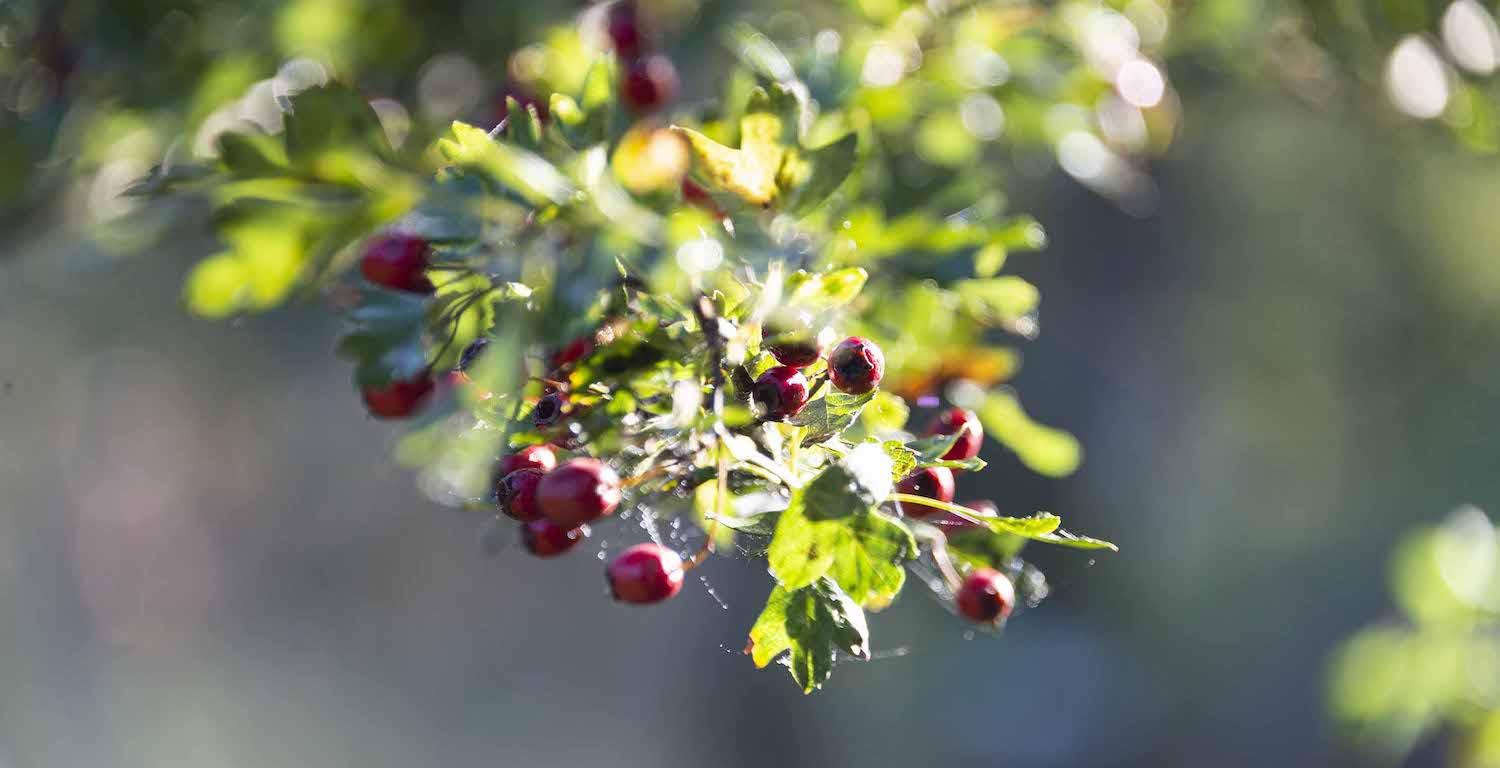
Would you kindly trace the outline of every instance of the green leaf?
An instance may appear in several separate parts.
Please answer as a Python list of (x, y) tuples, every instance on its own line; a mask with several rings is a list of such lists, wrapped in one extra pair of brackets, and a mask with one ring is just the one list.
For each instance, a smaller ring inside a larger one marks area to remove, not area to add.
[(847, 653), (861, 659), (869, 659), (868, 630), (863, 610), (831, 580), (824, 579), (804, 588), (792, 589), (779, 585), (773, 589), (763, 610), (750, 630), (748, 651), (757, 667), (763, 668), (783, 653), (791, 652), (789, 668), (794, 679), (806, 694), (816, 690), (829, 678), (839, 653)]
[(1017, 276), (1003, 276), (994, 278), (962, 280), (953, 286), (967, 312), (982, 322), (997, 324), (1012, 324), (1037, 308), (1040, 300), (1040, 293), (1033, 285)]
[(226, 132), (220, 135), (217, 140), (220, 161), (231, 175), (242, 178), (274, 177), (285, 173), (286, 158), (284, 149), (269, 137), (259, 134)]
[(821, 687), (831, 675), (838, 653), (842, 652), (864, 659), (869, 659), (868, 630), (863, 610), (830, 580), (825, 579), (790, 596), (786, 602), (784, 625), (791, 650), (790, 672), (806, 694)]
[(306, 165), (324, 153), (332, 151), (346, 151), (352, 148), (383, 152), (389, 149), (385, 134), (375, 113), (357, 91), (339, 83), (331, 83), (325, 86), (311, 88), (293, 95), (281, 104), (286, 113), (284, 134), (288, 158), (295, 164)]
[(768, 552), (771, 572), (785, 587), (802, 588), (828, 573), (846, 593), (861, 605), (884, 606), (897, 595), (905, 581), (901, 563), (917, 555), (915, 539), (905, 525), (877, 510), (892, 486), (892, 461), (880, 445), (865, 442), (822, 471), (807, 486), (794, 492), (789, 507), (781, 516)]
[(174, 191), (192, 184), (214, 178), (216, 174), (213, 168), (207, 165), (195, 163), (173, 163), (169, 165), (164, 163), (152, 168), (149, 174), (129, 187), (123, 194), (132, 197), (148, 197)]
[(778, 177), (789, 148), (796, 146), (799, 139), (803, 107), (794, 91), (780, 84), (773, 84), (769, 89), (757, 88), (752, 92), (746, 111), (740, 122), (740, 148), (731, 149), (694, 130), (675, 125), (671, 127), (687, 139), (693, 159), (693, 172), (698, 179), (712, 188), (729, 192), (748, 204), (768, 209), (783, 191), (778, 186)]
[(1049, 513), (1041, 512), (1026, 518), (1004, 517), (980, 517), (988, 526), (992, 530), (996, 532), (1014, 534), (1025, 538), (1034, 539), (1051, 534), (1058, 529), (1061, 519), (1057, 516)]
[(974, 257), (974, 272), (977, 277), (987, 278), (996, 275), (1003, 267), (1007, 259), (1008, 250), (1003, 244), (996, 242), (988, 245), (977, 251)]
[(835, 550), (833, 538), (836, 534), (828, 523), (819, 524), (809, 520), (803, 511), (801, 490), (793, 493), (791, 504), (780, 516), (774, 536), (767, 552), (769, 570), (779, 583), (791, 589), (805, 587), (824, 575), (832, 565)]
[(1083, 536), (1076, 535), (1060, 529), (1051, 533), (1031, 537), (1035, 540), (1047, 543), (1076, 549), (1089, 550), (1103, 550), (1118, 551), (1118, 547), (1114, 544), (1104, 540)]
[(899, 594), (905, 582), (905, 570), (901, 563), (915, 558), (918, 553), (916, 540), (908, 528), (898, 520), (878, 511), (871, 511), (839, 522), (840, 534), (836, 542), (833, 562), (829, 573), (852, 600), (862, 606), (877, 610), (886, 606)]
[(1078, 441), (1070, 433), (1033, 422), (1013, 394), (1003, 390), (989, 393), (985, 401), (977, 411), (985, 431), (1013, 451), (1026, 467), (1049, 477), (1066, 476), (1075, 471), (1081, 462), (1082, 451)]
[(817, 313), (847, 305), (857, 297), (868, 280), (868, 272), (861, 267), (849, 267), (826, 273), (812, 273), (800, 270), (785, 277), (785, 287), (790, 305)]
[(898, 481), (905, 477), (917, 468), (918, 454), (898, 440), (890, 440), (882, 443), (882, 448), (892, 460), (892, 478)]
[(857, 446), (845, 456), (824, 469), (802, 490), (799, 501), (803, 512), (810, 520), (832, 520), (859, 514), (871, 510), (883, 502), (892, 488), (892, 460), (881, 447), (872, 442)]
[(781, 654), (791, 649), (792, 642), (786, 631), (786, 615), (787, 607), (793, 592), (778, 584), (768, 598), (766, 605), (749, 632), (750, 645), (746, 648), (757, 668), (763, 668)]
[(960, 435), (955, 433), (933, 435), (906, 443), (905, 447), (915, 455), (915, 461), (918, 466), (929, 466), (941, 460), (944, 455), (955, 445)]
[(777, 180), (778, 187), (788, 198), (785, 208), (793, 214), (805, 214), (826, 200), (848, 177), (854, 168), (858, 155), (857, 134), (851, 133), (818, 149), (792, 151), (784, 161)]
[(492, 139), (485, 130), (456, 120), (451, 127), (452, 137), (438, 141), (438, 150), (448, 162), (461, 169), (477, 172), (498, 186), (514, 192), (533, 205), (548, 203), (562, 204), (570, 200), (574, 192), (573, 184), (547, 160), (525, 149)]
[(540, 146), (542, 138), (542, 125), (536, 106), (530, 103), (523, 105), (512, 96), (506, 96), (507, 113), (506, 138), (518, 146), (535, 152)]
[(829, 391), (822, 397), (814, 400), (806, 405), (803, 410), (789, 420), (791, 424), (807, 428), (802, 443), (808, 445), (816, 444), (844, 431), (857, 420), (865, 405), (873, 399), (874, 393), (852, 395), (836, 391)]

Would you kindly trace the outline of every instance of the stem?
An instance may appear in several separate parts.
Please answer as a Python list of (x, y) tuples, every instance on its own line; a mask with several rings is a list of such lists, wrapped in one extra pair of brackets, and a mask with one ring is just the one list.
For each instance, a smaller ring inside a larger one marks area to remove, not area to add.
[(715, 537), (719, 527), (719, 518), (723, 513), (728, 493), (727, 488), (728, 467), (725, 459), (723, 409), (723, 390), (724, 382), (722, 339), (718, 331), (716, 310), (707, 295), (700, 292), (693, 309), (709, 348), (710, 356), (712, 389), (706, 403), (715, 417), (715, 459), (717, 472), (714, 516), (705, 531), (706, 536), (704, 544), (683, 567), (688, 570), (702, 563), (713, 550)]
[(941, 536), (934, 536), (929, 541), (930, 549), (934, 562), (938, 567), (951, 589), (956, 592), (960, 586), (962, 581), (947, 552), (945, 538)]
[(925, 506), (949, 512), (968, 521), (988, 527), (990, 522), (994, 519), (984, 515), (979, 515), (972, 509), (922, 496), (897, 492), (890, 495), (888, 500), (921, 506)]

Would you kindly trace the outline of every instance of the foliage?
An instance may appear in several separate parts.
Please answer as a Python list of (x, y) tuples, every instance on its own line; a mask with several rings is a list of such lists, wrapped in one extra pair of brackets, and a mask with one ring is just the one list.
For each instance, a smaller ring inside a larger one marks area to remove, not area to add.
[(1500, 614), (1500, 541), (1489, 518), (1475, 507), (1461, 507), (1439, 525), (1421, 528), (1405, 536), (1391, 560), (1391, 583), (1401, 618), (1365, 628), (1344, 643), (1333, 660), (1329, 688), (1332, 711), (1350, 739), (1370, 752), (1395, 760), (1406, 756), (1422, 739), (1445, 733), (1455, 738), (1460, 765), (1488, 766), (1500, 761)]
[[(294, 296), (322, 294), (348, 321), (337, 352), (354, 362), (354, 382), (382, 418), (407, 414), (371, 399), (438, 389), (396, 451), (440, 503), (493, 509), (494, 466), (507, 453), (535, 443), (605, 460), (624, 480), (623, 514), (697, 563), (712, 552), (764, 553), (776, 586), (751, 635), (758, 666), (785, 652), (796, 683), (809, 692), (825, 682), (837, 658), (869, 656), (865, 613), (889, 605), (905, 586), (907, 567), (936, 567), (942, 578), (919, 580), (950, 591), (969, 567), (995, 567), (1017, 579), (1033, 605), (1046, 592), (1038, 573), (1018, 558), (1026, 540), (1086, 548), (1114, 548), (1106, 542), (1065, 533), (1054, 515), (1014, 518), (893, 492), (896, 482), (922, 466), (981, 472), (978, 457), (946, 457), (958, 436), (916, 437), (906, 424), (913, 404), (929, 405), (944, 391), (978, 410), (984, 428), (1037, 472), (1062, 476), (1076, 468), (1080, 454), (1071, 436), (1031, 421), (1004, 382), (1017, 369), (1015, 352), (992, 346), (999, 334), (1034, 335), (1039, 293), (1019, 276), (1001, 274), (1008, 253), (1036, 249), (1045, 241), (1037, 222), (1005, 213), (996, 164), (968, 162), (996, 137), (968, 134), (966, 156), (916, 149), (932, 172), (909, 174), (908, 116), (890, 111), (922, 87), (930, 115), (952, 115), (965, 99), (1036, 98), (1027, 87), (967, 78), (933, 66), (931, 76), (908, 76), (918, 55), (952, 57), (955, 67), (978, 46), (1048, 42), (1051, 32), (992, 10), (835, 16), (848, 47), (803, 41), (784, 48), (746, 25), (733, 25), (725, 38), (740, 61), (718, 101), (688, 103), (660, 114), (620, 100), (631, 58), (590, 42), (589, 26), (618, 9), (599, 6), (523, 52), (540, 72), (561, 72), (589, 53), (581, 72), (531, 83), (551, 96), (528, 104), (508, 99), (505, 119), (492, 129), (460, 120), (437, 132), (394, 125), (353, 87), (316, 69), (278, 87), (276, 121), (222, 131), (199, 157), (169, 157), (133, 187), (136, 196), (203, 199), (224, 248), (195, 265), (183, 288), (188, 308), (211, 318), (270, 309)], [(772, 326), (823, 340), (855, 334), (876, 340), (890, 361), (880, 390), (856, 395), (835, 389), (822, 358), (803, 369), (812, 391), (809, 403), (787, 421), (768, 420), (751, 395), (751, 382), (776, 363), (766, 343)], [(367, 266), (384, 232), (422, 242), (427, 291), (383, 283)], [(902, 508), (915, 500), (947, 511), (944, 521), (919, 522)], [(950, 556), (943, 523), (964, 528)], [(898, 70), (870, 74), (870, 60)]]

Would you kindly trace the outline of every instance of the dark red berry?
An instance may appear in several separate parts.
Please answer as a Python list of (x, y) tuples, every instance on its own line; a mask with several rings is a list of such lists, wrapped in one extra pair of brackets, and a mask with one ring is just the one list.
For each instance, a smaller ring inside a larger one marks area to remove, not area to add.
[(594, 333), (578, 337), (559, 350), (553, 357), (551, 361), (553, 369), (562, 369), (584, 358), (594, 350), (596, 342)]
[[(899, 483), (897, 489), (900, 493), (920, 496), (947, 503), (952, 501), (956, 489), (952, 471), (945, 467), (928, 467), (919, 469), (908, 475)], [(903, 508), (907, 516), (914, 518), (923, 518), (943, 510), (914, 502), (903, 502)]]
[(678, 89), (679, 81), (675, 68), (670, 59), (663, 55), (653, 54), (633, 61), (628, 67), (621, 85), (621, 98), (628, 107), (637, 112), (651, 112), (663, 106), (674, 98)]
[(702, 187), (689, 179), (684, 178), (681, 185), (681, 194), (685, 203), (698, 207), (717, 219), (723, 219), (725, 214), (711, 195)]
[(640, 51), (643, 40), (636, 4), (629, 0), (613, 3), (609, 9), (606, 20), (607, 33), (616, 52), (623, 58), (634, 58)]
[(564, 553), (576, 546), (587, 535), (584, 528), (567, 529), (546, 518), (540, 518), (525, 522), (522, 527), (522, 537), (524, 546), (533, 555), (544, 558), (553, 557)]
[(500, 477), (521, 469), (536, 469), (546, 472), (551, 471), (557, 464), (555, 452), (547, 445), (531, 445), (502, 458), (496, 466), (496, 476)]
[(766, 348), (782, 365), (800, 368), (811, 365), (821, 358), (824, 352), (823, 346), (814, 329), (812, 318), (804, 313), (779, 320), (767, 320), (764, 330)]
[(501, 512), (517, 520), (528, 521), (541, 517), (537, 502), (538, 487), (547, 473), (539, 469), (527, 468), (511, 472), (502, 477), (495, 486), (497, 505)]
[(752, 389), (752, 399), (758, 414), (763, 420), (780, 421), (795, 415), (801, 411), (808, 402), (809, 391), (807, 379), (796, 367), (780, 366), (765, 371), (755, 382)]
[(829, 370), (831, 383), (841, 391), (851, 394), (864, 394), (874, 390), (879, 384), (884, 375), (885, 363), (882, 351), (873, 341), (859, 337), (849, 337), (838, 344), (829, 355)]
[(955, 601), (958, 612), (971, 622), (993, 624), (1002, 621), (1010, 614), (1015, 602), (1014, 586), (1003, 574), (991, 568), (978, 568), (968, 574), (955, 594)]
[(983, 439), (983, 432), (977, 416), (972, 410), (955, 407), (943, 412), (936, 417), (928, 428), (926, 435), (959, 435), (951, 448), (941, 457), (945, 460), (967, 460), (978, 455)]
[(548, 428), (558, 423), (563, 418), (565, 407), (565, 399), (559, 394), (554, 393), (543, 396), (538, 402), (532, 412), (533, 423), (539, 428)]
[(403, 234), (389, 233), (376, 237), (368, 243), (361, 261), (361, 272), (369, 282), (389, 289), (423, 293), (432, 292), (433, 286), (425, 273), (430, 257), (430, 247), (425, 239)]
[(647, 604), (660, 602), (677, 594), (682, 589), (685, 573), (681, 557), (671, 550), (653, 543), (636, 544), (625, 550), (610, 563), (607, 569), (607, 576), (613, 597), (618, 601), (635, 604)]
[(578, 458), (564, 463), (545, 476), (538, 489), (537, 501), (542, 514), (565, 528), (575, 528), (612, 513), (621, 501), (621, 490), (619, 477), (610, 467), (594, 458)]
[(424, 375), (408, 380), (393, 380), (382, 386), (372, 386), (364, 387), (361, 392), (364, 403), (372, 416), (382, 419), (399, 419), (408, 417), (417, 411), (427, 400), (436, 385), (430, 376)]

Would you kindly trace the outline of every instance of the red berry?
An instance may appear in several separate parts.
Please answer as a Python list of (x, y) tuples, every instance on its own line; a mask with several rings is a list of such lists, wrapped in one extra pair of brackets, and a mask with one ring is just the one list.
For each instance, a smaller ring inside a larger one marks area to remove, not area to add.
[(532, 411), (532, 419), (537, 428), (545, 428), (553, 426), (561, 420), (563, 416), (566, 402), (561, 395), (555, 393), (543, 396)]
[(557, 462), (555, 453), (549, 445), (531, 445), (502, 458), (496, 466), (496, 476), (501, 477), (521, 469), (536, 469), (547, 472), (555, 468)]
[(875, 389), (883, 378), (885, 366), (882, 350), (873, 341), (859, 337), (849, 337), (838, 344), (829, 355), (829, 369), (831, 382), (838, 389), (849, 394), (865, 394)]
[(563, 554), (578, 544), (587, 535), (584, 528), (567, 529), (546, 518), (526, 521), (522, 527), (522, 535), (523, 543), (527, 550), (537, 557), (547, 558)]
[(965, 618), (976, 623), (997, 623), (1004, 620), (1010, 613), (1014, 605), (1015, 597), (1013, 585), (1004, 575), (991, 568), (978, 568), (967, 575), (955, 596), (957, 611)]
[(640, 51), (642, 37), (636, 5), (629, 0), (622, 0), (615, 3), (609, 8), (606, 21), (607, 32), (615, 50), (622, 58), (634, 58)]
[(400, 419), (408, 417), (417, 411), (425, 402), (436, 385), (431, 378), (425, 374), (409, 380), (393, 380), (382, 386), (372, 386), (364, 387), (361, 392), (364, 403), (372, 416), (382, 419)]
[(618, 601), (636, 604), (649, 604), (663, 601), (677, 594), (682, 588), (685, 573), (681, 557), (671, 550), (653, 543), (636, 544), (625, 550), (610, 563), (607, 569), (607, 575), (613, 597)]
[(766, 348), (782, 365), (800, 368), (811, 365), (821, 358), (824, 351), (823, 346), (812, 327), (813, 319), (805, 314), (776, 321), (767, 321), (764, 331)]
[(576, 362), (585, 357), (594, 350), (596, 343), (594, 334), (588, 334), (576, 338), (558, 351), (553, 357), (551, 361), (553, 369), (561, 369)]
[(952, 447), (941, 457), (945, 460), (967, 460), (978, 455), (983, 439), (983, 432), (977, 416), (972, 410), (955, 407), (938, 415), (928, 428), (926, 435), (959, 435)]
[(809, 392), (807, 379), (797, 368), (786, 366), (772, 368), (764, 372), (755, 382), (752, 389), (752, 399), (761, 418), (770, 421), (780, 421), (795, 415), (801, 411), (807, 403)]
[(430, 256), (429, 244), (424, 239), (404, 234), (390, 233), (376, 237), (368, 243), (361, 261), (361, 272), (369, 282), (389, 289), (423, 293), (432, 292), (433, 286), (425, 274)]
[(537, 502), (538, 488), (546, 473), (539, 469), (527, 468), (514, 471), (501, 478), (495, 485), (497, 505), (501, 512), (517, 520), (528, 521), (541, 517)]
[(545, 476), (538, 489), (537, 502), (543, 515), (566, 528), (574, 528), (612, 513), (619, 504), (621, 497), (620, 480), (615, 471), (595, 458), (578, 458), (564, 463)]
[(702, 187), (689, 179), (684, 178), (681, 185), (681, 193), (684, 202), (704, 210), (716, 219), (722, 219), (726, 215), (711, 195)]
[(679, 83), (675, 68), (670, 59), (662, 55), (654, 54), (635, 60), (629, 65), (621, 85), (621, 99), (635, 112), (649, 112), (660, 108), (675, 97)]
[[(945, 467), (928, 467), (919, 469), (908, 475), (899, 483), (897, 489), (900, 493), (920, 496), (947, 503), (952, 501), (956, 489), (952, 471)], [(923, 518), (943, 510), (913, 502), (907, 502), (902, 505), (907, 517)]]

